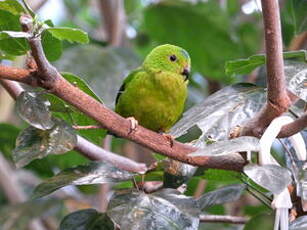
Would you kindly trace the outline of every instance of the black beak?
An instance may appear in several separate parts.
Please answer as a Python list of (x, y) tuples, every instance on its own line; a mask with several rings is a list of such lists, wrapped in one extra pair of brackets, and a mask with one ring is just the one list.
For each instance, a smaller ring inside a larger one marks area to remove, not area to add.
[(189, 70), (185, 68), (182, 73), (182, 75), (186, 76), (185, 77), (185, 81), (188, 80), (190, 73), (190, 71)]

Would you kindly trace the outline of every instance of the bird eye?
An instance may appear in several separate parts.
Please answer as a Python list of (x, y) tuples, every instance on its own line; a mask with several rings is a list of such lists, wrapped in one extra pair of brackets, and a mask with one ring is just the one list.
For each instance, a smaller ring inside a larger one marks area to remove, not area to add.
[(174, 62), (175, 60), (176, 62), (177, 58), (175, 55), (171, 55), (169, 58), (170, 60)]

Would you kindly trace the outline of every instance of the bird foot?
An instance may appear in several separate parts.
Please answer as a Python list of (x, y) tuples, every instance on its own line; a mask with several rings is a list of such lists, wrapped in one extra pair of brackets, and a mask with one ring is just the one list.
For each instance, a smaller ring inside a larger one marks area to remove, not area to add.
[(138, 122), (134, 117), (127, 117), (129, 118), (125, 118), (130, 121), (130, 129), (128, 133), (129, 134), (130, 134), (135, 131), (137, 130)]
[(162, 133), (163, 137), (167, 139), (167, 140), (170, 144), (171, 149), (172, 148), (174, 144), (174, 139), (175, 139), (172, 135), (168, 134)]

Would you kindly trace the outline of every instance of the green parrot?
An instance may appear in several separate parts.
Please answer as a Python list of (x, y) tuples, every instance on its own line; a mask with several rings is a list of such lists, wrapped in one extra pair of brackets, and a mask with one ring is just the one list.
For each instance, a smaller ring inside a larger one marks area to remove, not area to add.
[(187, 98), (187, 90), (188, 78), (190, 70), (190, 58), (188, 52), (177, 46), (166, 44), (155, 48), (148, 54), (143, 63), (142, 66), (133, 71), (127, 76), (119, 90), (116, 99), (115, 111), (124, 117), (129, 118), (136, 119), (139, 124), (153, 131), (165, 133), (171, 128), (180, 117), (183, 111), (186, 98)]

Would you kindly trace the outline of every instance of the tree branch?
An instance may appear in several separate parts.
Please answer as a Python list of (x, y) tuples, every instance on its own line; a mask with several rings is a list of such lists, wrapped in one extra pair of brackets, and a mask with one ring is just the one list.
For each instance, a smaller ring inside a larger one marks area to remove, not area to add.
[(307, 113), (306, 113), (299, 118), (287, 125), (283, 126), (278, 136), (280, 138), (288, 137), (293, 135), (299, 132), (305, 128), (307, 127)]
[(200, 222), (204, 222), (219, 223), (223, 223), (240, 224), (246, 224), (249, 220), (249, 218), (245, 217), (234, 216), (224, 215), (200, 215)]
[(286, 82), (284, 72), (284, 66), (282, 52), (282, 40), (278, 0), (262, 0), (263, 18), (264, 24), (266, 53), (267, 79), (267, 85), (268, 93), (267, 102), (257, 116), (248, 123), (242, 130), (241, 135), (250, 135), (260, 137), (265, 129), (273, 119), (283, 114), (293, 102), (295, 98), (289, 98), (286, 88)]

